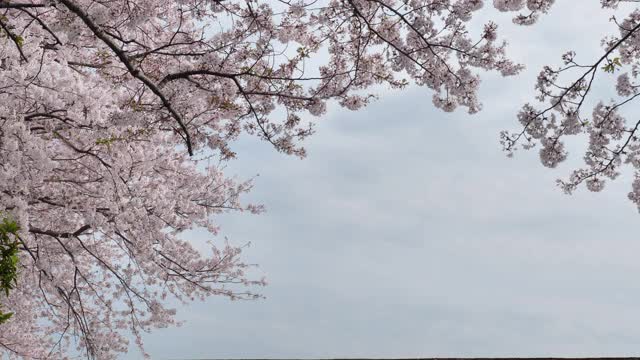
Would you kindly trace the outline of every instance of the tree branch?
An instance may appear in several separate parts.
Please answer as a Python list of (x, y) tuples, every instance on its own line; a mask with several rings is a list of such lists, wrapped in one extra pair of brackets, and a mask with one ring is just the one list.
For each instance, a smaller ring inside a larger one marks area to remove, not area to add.
[(149, 88), (161, 101), (163, 105), (169, 112), (179, 125), (184, 135), (178, 132), (185, 141), (189, 155), (193, 155), (193, 148), (190, 135), (182, 118), (173, 107), (165, 95), (162, 93), (157, 85), (137, 68), (133, 64), (123, 50), (117, 46), (97, 24), (91, 19), (87, 13), (78, 6), (75, 2), (68, 0), (58, 0), (63, 4), (72, 12), (77, 15), (94, 34), (98, 38), (104, 42), (116, 55), (125, 66), (131, 75), (139, 80)]

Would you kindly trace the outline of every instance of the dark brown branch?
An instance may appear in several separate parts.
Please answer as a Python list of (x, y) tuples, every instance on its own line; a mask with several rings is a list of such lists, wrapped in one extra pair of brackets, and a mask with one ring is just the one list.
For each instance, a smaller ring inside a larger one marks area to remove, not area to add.
[(67, 232), (57, 232), (49, 230), (45, 230), (33, 227), (29, 227), (29, 232), (36, 234), (47, 235), (54, 237), (66, 238), (77, 237), (81, 235), (86, 231), (92, 227), (89, 225), (84, 225), (73, 233)]
[(4, 22), (0, 19), (0, 28), (2, 28), (7, 34), (9, 38), (10, 38), (17, 48), (21, 58), (24, 62), (28, 62), (28, 60), (22, 49), (21, 40), (20, 42), (19, 37), (12, 32), (10, 30)]
[(133, 64), (123, 50), (117, 46), (97, 24), (93, 22), (89, 15), (74, 2), (69, 0), (60, 0), (70, 11), (77, 15), (94, 34), (98, 38), (104, 42), (116, 55), (125, 66), (131, 75), (139, 80), (149, 88), (161, 101), (163, 105), (169, 112), (179, 125), (183, 134), (178, 133), (185, 141), (189, 155), (193, 155), (193, 148), (190, 135), (182, 118), (174, 108), (165, 95), (162, 93), (157, 85), (137, 68)]
[(44, 4), (22, 3), (11, 3), (4, 1), (0, 0), (0, 9), (17, 9), (32, 8), (36, 8), (49, 7), (53, 5), (48, 4)]

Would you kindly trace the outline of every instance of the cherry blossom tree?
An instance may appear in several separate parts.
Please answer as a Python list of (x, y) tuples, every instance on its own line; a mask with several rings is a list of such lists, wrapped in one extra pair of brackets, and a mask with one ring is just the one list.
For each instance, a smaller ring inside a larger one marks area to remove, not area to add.
[[(247, 276), (247, 264), (240, 260), (240, 248), (212, 241), (206, 253), (181, 236), (185, 230), (202, 227), (217, 235), (216, 215), (228, 211), (262, 212), (261, 206), (241, 203), (240, 196), (251, 189), (251, 181), (239, 181), (224, 174), (224, 164), (235, 157), (231, 144), (243, 132), (268, 141), (278, 152), (305, 157), (301, 141), (313, 133), (312, 120), (324, 114), (330, 101), (356, 111), (376, 97), (371, 88), (381, 84), (399, 90), (412, 83), (430, 89), (435, 106), (447, 112), (460, 108), (472, 114), (482, 109), (477, 94), (481, 71), (495, 71), (504, 76), (516, 75), (523, 67), (506, 57), (506, 42), (498, 40), (497, 24), (490, 22), (478, 29), (469, 24), (479, 9), (513, 12), (516, 25), (531, 25), (552, 7), (553, 0), (139, 0), (0, 0), (0, 210), (16, 221), (12, 236), (19, 248), (18, 278), (9, 294), (0, 294), (2, 309), (14, 313), (0, 328), (0, 346), (10, 358), (60, 358), (75, 348), (89, 358), (110, 359), (128, 350), (128, 333), (142, 350), (141, 332), (175, 324), (175, 312), (166, 305), (169, 297), (185, 302), (214, 295), (237, 299), (256, 299), (255, 289), (265, 281)], [(526, 105), (518, 116), (523, 130), (501, 135), (506, 150), (539, 145), (542, 164), (553, 167), (567, 157), (562, 140), (569, 135), (587, 134), (590, 141), (585, 157), (586, 165), (561, 184), (568, 193), (584, 181), (590, 190), (601, 190), (604, 178), (615, 178), (622, 163), (640, 168), (640, 143), (636, 135), (639, 123), (628, 123), (618, 110), (638, 97), (638, 60), (640, 56), (640, 11), (635, 11), (617, 24), (621, 36), (605, 40), (603, 57), (583, 66), (571, 51), (563, 56), (563, 68), (545, 67), (537, 81), (538, 100), (548, 106)], [(597, 73), (631, 69), (618, 77), (617, 92), (624, 100), (596, 105), (591, 121), (586, 119), (582, 107)], [(629, 198), (640, 205), (640, 175)], [(577, 72), (577, 79), (564, 86), (560, 73)], [(621, 1), (602, 0), (603, 8), (616, 8)]]

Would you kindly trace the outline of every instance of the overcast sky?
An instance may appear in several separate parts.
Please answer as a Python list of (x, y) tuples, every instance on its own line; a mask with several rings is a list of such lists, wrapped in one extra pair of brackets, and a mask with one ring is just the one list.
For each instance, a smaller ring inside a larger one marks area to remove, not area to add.
[[(519, 128), (515, 116), (520, 106), (533, 97), (534, 80), (544, 63), (558, 65), (562, 53), (573, 48), (585, 62), (601, 53), (600, 38), (615, 29), (607, 20), (613, 14), (599, 10), (598, 0), (563, 0), (535, 27), (524, 28), (509, 24), (509, 18), (487, 7), (481, 18), (498, 20), (502, 36), (510, 40), (513, 58), (528, 65), (522, 76), (507, 78), (486, 74), (480, 91), (485, 110), (472, 116), (460, 111), (448, 115), (432, 107), (430, 90), (414, 87), (402, 92), (384, 92), (379, 100), (358, 113), (336, 109), (317, 121), (317, 134), (306, 143), (309, 155), (304, 161), (283, 155), (256, 139), (243, 139), (234, 146), (240, 158), (229, 165), (228, 172), (245, 179), (259, 173), (254, 190), (244, 199), (266, 205), (265, 215), (230, 214), (220, 218), (222, 233), (234, 244), (253, 243), (242, 255), (246, 262), (261, 264), (258, 274), (267, 276), (264, 301), (236, 302), (214, 298), (178, 308), (179, 318), (187, 322), (181, 327), (156, 331), (144, 338), (153, 359), (218, 358), (521, 356), (593, 356), (638, 355), (640, 340), (640, 242), (637, 232), (640, 216), (627, 197), (632, 176), (624, 176), (596, 195), (583, 189), (568, 197), (555, 186), (556, 178), (565, 176), (580, 160), (580, 152), (573, 151), (573, 161), (552, 171), (540, 165), (536, 151), (520, 152), (508, 160), (498, 142), (499, 130)], [(133, 348), (129, 358), (140, 357)]]

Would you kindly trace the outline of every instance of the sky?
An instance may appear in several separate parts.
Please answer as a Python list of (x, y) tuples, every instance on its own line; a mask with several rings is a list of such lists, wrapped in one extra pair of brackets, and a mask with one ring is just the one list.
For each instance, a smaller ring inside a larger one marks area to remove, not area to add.
[[(509, 23), (509, 16), (486, 7), (477, 21), (496, 20), (514, 58), (528, 67), (519, 77), (504, 78), (485, 73), (479, 94), (485, 109), (471, 116), (462, 111), (444, 113), (432, 107), (430, 90), (414, 86), (402, 91), (381, 90), (380, 99), (358, 113), (335, 108), (317, 121), (316, 134), (305, 142), (309, 155), (304, 161), (278, 153), (255, 138), (242, 138), (233, 147), (240, 157), (228, 165), (227, 173), (244, 179), (259, 175), (246, 201), (264, 204), (268, 212), (258, 215), (232, 213), (219, 218), (223, 234), (234, 245), (251, 244), (243, 253), (243, 260), (261, 265), (255, 275), (266, 276), (269, 286), (259, 289), (266, 299), (234, 302), (219, 297), (178, 307), (178, 319), (186, 321), (182, 327), (158, 330), (144, 337), (148, 351), (154, 359), (229, 358), (422, 357), (557, 356), (638, 356), (640, 340), (640, 240), (634, 229), (640, 221), (636, 207), (627, 198), (632, 176), (626, 174), (597, 194), (581, 189), (569, 197), (554, 184), (580, 163), (580, 141), (569, 144), (570, 160), (553, 170), (542, 167), (536, 151), (518, 151), (514, 158), (507, 158), (498, 141), (500, 130), (518, 130), (516, 114), (522, 104), (533, 99), (535, 78), (544, 64), (560, 65), (560, 55), (571, 48), (587, 61), (600, 55), (600, 39), (615, 29), (608, 20), (612, 13), (600, 10), (598, 0), (563, 0), (534, 27), (518, 27)], [(606, 99), (613, 90), (605, 81), (601, 91)], [(187, 235), (202, 240), (209, 235), (196, 231)], [(634, 6), (628, 3), (619, 13), (628, 13)], [(134, 348), (127, 358), (140, 358)]]

